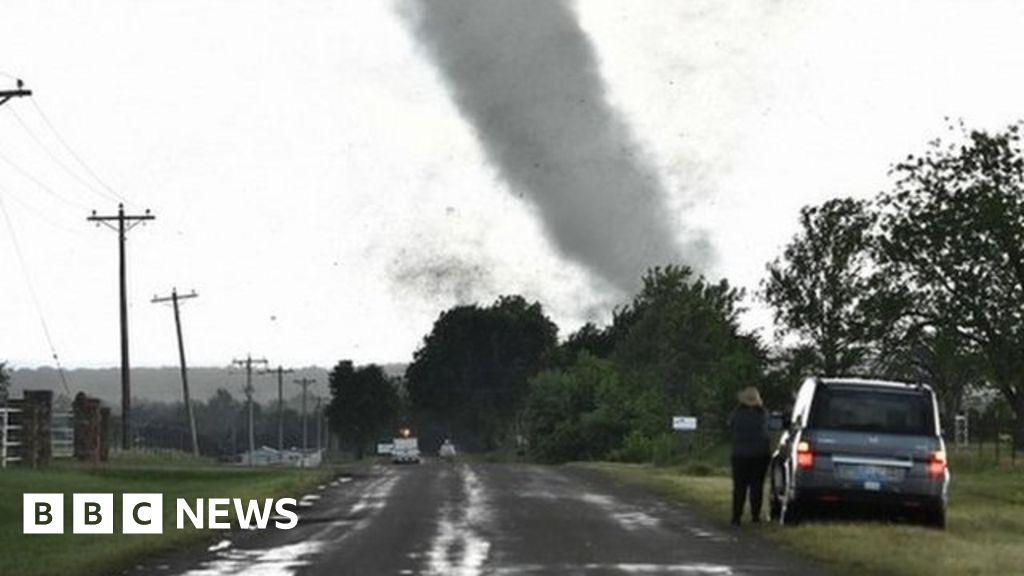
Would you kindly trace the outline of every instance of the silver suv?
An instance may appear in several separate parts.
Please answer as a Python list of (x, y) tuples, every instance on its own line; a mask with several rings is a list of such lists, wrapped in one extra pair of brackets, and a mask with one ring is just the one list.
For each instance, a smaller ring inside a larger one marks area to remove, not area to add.
[(812, 378), (805, 381), (798, 392), (793, 412), (770, 463), (770, 510), (772, 518), (784, 523), (797, 523), (802, 515), (814, 509), (828, 508), (864, 510), (864, 504), (877, 505), (879, 509), (899, 513), (911, 513), (933, 526), (944, 529), (950, 477), (934, 391), (928, 385), (847, 378)]

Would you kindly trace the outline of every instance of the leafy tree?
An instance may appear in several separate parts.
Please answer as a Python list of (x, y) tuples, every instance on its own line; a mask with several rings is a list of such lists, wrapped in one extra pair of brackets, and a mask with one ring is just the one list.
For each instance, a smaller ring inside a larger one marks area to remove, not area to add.
[(900, 320), (906, 329), (928, 326), (951, 331), (980, 357), (984, 376), (999, 389), (1016, 414), (1015, 442), (1024, 448), (1024, 159), (1021, 152), (1019, 124), (997, 132), (965, 129), (961, 124), (949, 143), (937, 138), (922, 156), (910, 156), (893, 169), (898, 178), (893, 190), (882, 197), (880, 256), (885, 275), (904, 312)]
[(841, 375), (855, 369), (866, 360), (872, 341), (868, 316), (868, 305), (872, 282), (871, 233), (875, 218), (865, 202), (847, 198), (829, 200), (820, 206), (802, 208), (800, 215), (801, 230), (786, 247), (783, 256), (767, 265), (768, 276), (762, 285), (763, 298), (774, 308), (775, 323), (781, 326), (780, 336), (790, 334), (797, 336), (802, 343), (811, 345), (817, 355), (811, 367), (825, 375)]
[(742, 291), (730, 287), (726, 280), (711, 284), (702, 277), (694, 278), (691, 270), (683, 265), (651, 269), (643, 278), (643, 288), (630, 305), (617, 312), (614, 330), (620, 334), (613, 357), (637, 407), (633, 426), (639, 433), (651, 438), (664, 433), (673, 414), (692, 414), (700, 416), (702, 433), (718, 436), (735, 401), (735, 393), (744, 386), (763, 383), (762, 368), (764, 353), (755, 337), (741, 332), (738, 323), (739, 307)]
[(330, 427), (340, 435), (354, 443), (357, 459), (361, 459), (366, 445), (382, 431), (394, 427), (399, 408), (399, 397), (397, 389), (379, 366), (372, 364), (358, 368), (354, 367), (351, 361), (345, 360), (339, 362), (329, 374), (329, 386), (332, 397), (327, 409)]
[(953, 420), (952, 416), (961, 411), (966, 393), (970, 390), (984, 386), (982, 360), (970, 343), (960, 336), (950, 324), (944, 324), (937, 327), (914, 325), (903, 331), (898, 339), (893, 339), (891, 346), (887, 346), (879, 364), (886, 374), (903, 380), (928, 382), (936, 391), (939, 398), (944, 424), (951, 427)]
[(514, 420), (528, 392), (528, 379), (539, 371), (555, 348), (558, 329), (544, 314), (539, 303), (528, 303), (521, 296), (503, 296), (490, 307), (458, 306), (442, 313), (406, 371), (406, 385), (413, 410), (422, 418), (430, 418), (442, 422), (449, 431), (456, 430), (463, 432), (462, 443), (493, 447), (501, 434)]
[(196, 403), (195, 410), (197, 428), (200, 434), (199, 443), (202, 453), (220, 456), (233, 456), (248, 449), (245, 433), (247, 424), (243, 421), (244, 413), (244, 404), (235, 399), (229, 391), (224, 388), (218, 388), (213, 396), (206, 403)]
[(615, 344), (615, 335), (610, 328), (599, 328), (589, 321), (573, 333), (562, 343), (558, 347), (553, 360), (554, 366), (565, 368), (575, 364), (578, 356), (584, 352), (599, 358), (608, 358), (612, 354)]
[(531, 391), (525, 407), (527, 434), (533, 456), (544, 461), (559, 461), (601, 458), (620, 445), (629, 429), (627, 409), (629, 399), (613, 363), (582, 352), (572, 366), (562, 370), (551, 370), (540, 373), (531, 382)]

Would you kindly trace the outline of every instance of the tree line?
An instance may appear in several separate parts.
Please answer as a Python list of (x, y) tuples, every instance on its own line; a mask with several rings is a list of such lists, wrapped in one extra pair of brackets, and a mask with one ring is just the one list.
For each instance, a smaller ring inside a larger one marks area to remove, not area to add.
[[(233, 460), (240, 454), (248, 450), (248, 413), (245, 397), (234, 397), (227, 389), (220, 388), (206, 401), (192, 401), (194, 415), (196, 420), (200, 453), (205, 456), (227, 461)], [(191, 437), (185, 414), (183, 402), (144, 401), (133, 406), (133, 446), (181, 450), (191, 450)], [(278, 448), (278, 420), (277, 401), (264, 403), (253, 402), (253, 430), (256, 447), (265, 446)], [(303, 427), (301, 409), (297, 405), (297, 399), (293, 398), (285, 402), (282, 412), (282, 433), (285, 449), (303, 448)], [(307, 441), (310, 449), (317, 447), (316, 402), (311, 400), (307, 407)], [(116, 434), (120, 428), (113, 422), (110, 429)], [(115, 414), (114, 419), (119, 421), (120, 416)]]
[[(535, 459), (550, 461), (596, 458), (645, 461), (676, 458), (683, 447), (668, 427), (672, 415), (697, 415), (701, 426), (696, 439), (720, 439), (737, 390), (757, 384), (771, 407), (787, 408), (802, 377), (852, 375), (928, 382), (938, 391), (947, 424), (972, 392), (997, 391), (997, 407), (1015, 415), (1014, 441), (1024, 448), (1024, 168), (1019, 123), (998, 131), (968, 129), (960, 122), (918, 154), (911, 154), (891, 167), (892, 187), (869, 199), (835, 198), (799, 211), (799, 231), (767, 268), (757, 295), (774, 313), (775, 333), (767, 336), (742, 330), (739, 320), (744, 293), (724, 280), (713, 282), (680, 263), (649, 269), (640, 290), (629, 303), (616, 309), (608, 326), (585, 325), (562, 341), (540, 304), (511, 294), (488, 305), (462, 305), (442, 312), (412, 360), (403, 379), (389, 380), (376, 372), (362, 375), (363, 392), (352, 391), (360, 371), (342, 362), (331, 375), (333, 425), (364, 441), (399, 424), (412, 424), (432, 442), (448, 436), (473, 449), (485, 450), (525, 443)], [(346, 403), (363, 397), (366, 409)], [(386, 401), (371, 410), (378, 397)]]

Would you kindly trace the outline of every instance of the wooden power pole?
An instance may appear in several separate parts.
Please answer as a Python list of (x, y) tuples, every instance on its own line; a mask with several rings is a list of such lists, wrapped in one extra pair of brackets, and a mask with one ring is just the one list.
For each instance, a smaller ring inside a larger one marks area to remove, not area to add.
[(31, 90), (24, 89), (22, 80), (18, 79), (16, 82), (17, 88), (14, 90), (0, 90), (0, 105), (2, 105), (13, 98), (18, 97), (24, 97), (31, 96), (32, 94)]
[(172, 288), (171, 297), (153, 297), (152, 303), (172, 302), (179, 354), (179, 359), (183, 393), (183, 397), (187, 421), (191, 434), (193, 454), (197, 457), (200, 455), (199, 451), (197, 429), (190, 397), (188, 384), (186, 359), (183, 342), (179, 308), (179, 301), (186, 299), (194, 298), (198, 296), (193, 290), (190, 294), (178, 295), (176, 288)]
[(254, 430), (254, 408), (252, 378), (252, 366), (254, 363), (267, 365), (267, 359), (253, 359), (250, 354), (243, 360), (233, 359), (233, 365), (245, 366), (246, 372), (246, 385), (245, 390), (248, 406), (248, 443), (249, 447), (248, 458), (248, 465), (252, 466), (255, 447)]
[(285, 369), (279, 365), (275, 370), (265, 370), (260, 372), (260, 374), (276, 374), (278, 383), (278, 398), (277, 409), (278, 431), (278, 447), (279, 451), (284, 451), (283, 416), (283, 375), (287, 373), (293, 373), (294, 369)]
[[(140, 223), (155, 219), (148, 209), (141, 215), (125, 215), (123, 204), (119, 204), (117, 215), (103, 216), (97, 215), (95, 210), (86, 220), (105, 225), (118, 232), (119, 244), (120, 311), (121, 355), (122, 407), (122, 449), (129, 450), (131, 445), (130, 436), (130, 371), (128, 337), (128, 321), (126, 283), (126, 258), (125, 253), (126, 233)], [(117, 226), (112, 225), (111, 221), (117, 221)]]
[(303, 450), (304, 458), (308, 448), (307, 410), (307, 390), (310, 385), (315, 383), (316, 379), (304, 378), (295, 379), (294, 382), (302, 386), (302, 421), (303, 443)]

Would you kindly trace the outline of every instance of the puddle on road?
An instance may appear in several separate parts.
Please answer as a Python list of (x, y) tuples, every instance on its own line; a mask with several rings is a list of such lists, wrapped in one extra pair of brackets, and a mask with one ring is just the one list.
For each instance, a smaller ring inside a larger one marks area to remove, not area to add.
[(229, 548), (231, 545), (231, 541), (226, 539), (225, 539), (209, 547), (207, 551), (212, 552), (223, 550)]
[(607, 513), (620, 525), (627, 530), (632, 531), (643, 529), (657, 528), (660, 524), (660, 520), (648, 513), (631, 506), (624, 505), (610, 496), (595, 494), (585, 494), (580, 498), (585, 502), (597, 506)]
[(459, 508), (447, 503), (441, 512), (437, 530), (426, 555), (428, 562), (428, 573), (441, 576), (476, 576), (482, 573), (490, 552), (491, 543), (480, 535), (479, 529), (491, 518), (482, 483), (469, 466), (461, 466), (458, 471), (462, 481), (462, 488), (465, 494), (465, 504)]
[(197, 568), (184, 572), (180, 576), (215, 576), (230, 575), (261, 576), (292, 576), (298, 569), (311, 564), (310, 557), (319, 552), (324, 543), (316, 540), (267, 549), (253, 549), (247, 550), (226, 548), (220, 551), (215, 559), (205, 561)]
[(687, 576), (734, 576), (738, 574), (730, 566), (702, 563), (688, 563), (666, 564), (644, 563), (611, 563), (601, 564), (593, 563), (580, 565), (522, 565), (489, 569), (488, 573), (497, 576), (512, 576), (534, 574), (581, 574), (594, 573), (603, 574), (611, 572), (617, 572), (642, 575), (651, 574), (677, 574)]
[[(323, 551), (329, 538), (335, 544), (368, 524), (369, 518), (365, 517), (358, 520), (341, 519), (324, 523), (324, 528), (315, 531), (302, 542), (269, 548), (255, 549), (232, 548), (232, 541), (225, 539), (209, 547), (208, 552), (216, 553), (212, 558), (201, 561), (198, 566), (181, 573), (180, 576), (219, 576), (223, 575), (256, 576), (293, 576), (301, 569), (312, 564), (316, 555)], [(383, 508), (398, 479), (391, 471), (385, 471), (381, 478), (369, 483), (357, 502), (352, 506), (351, 511), (377, 511)], [(307, 509), (322, 498), (320, 494), (306, 494), (300, 500), (298, 507)], [(348, 528), (342, 535), (327, 536), (340, 527)], [(300, 515), (300, 524), (308, 519), (304, 513)], [(352, 481), (351, 477), (343, 477), (341, 481)]]

